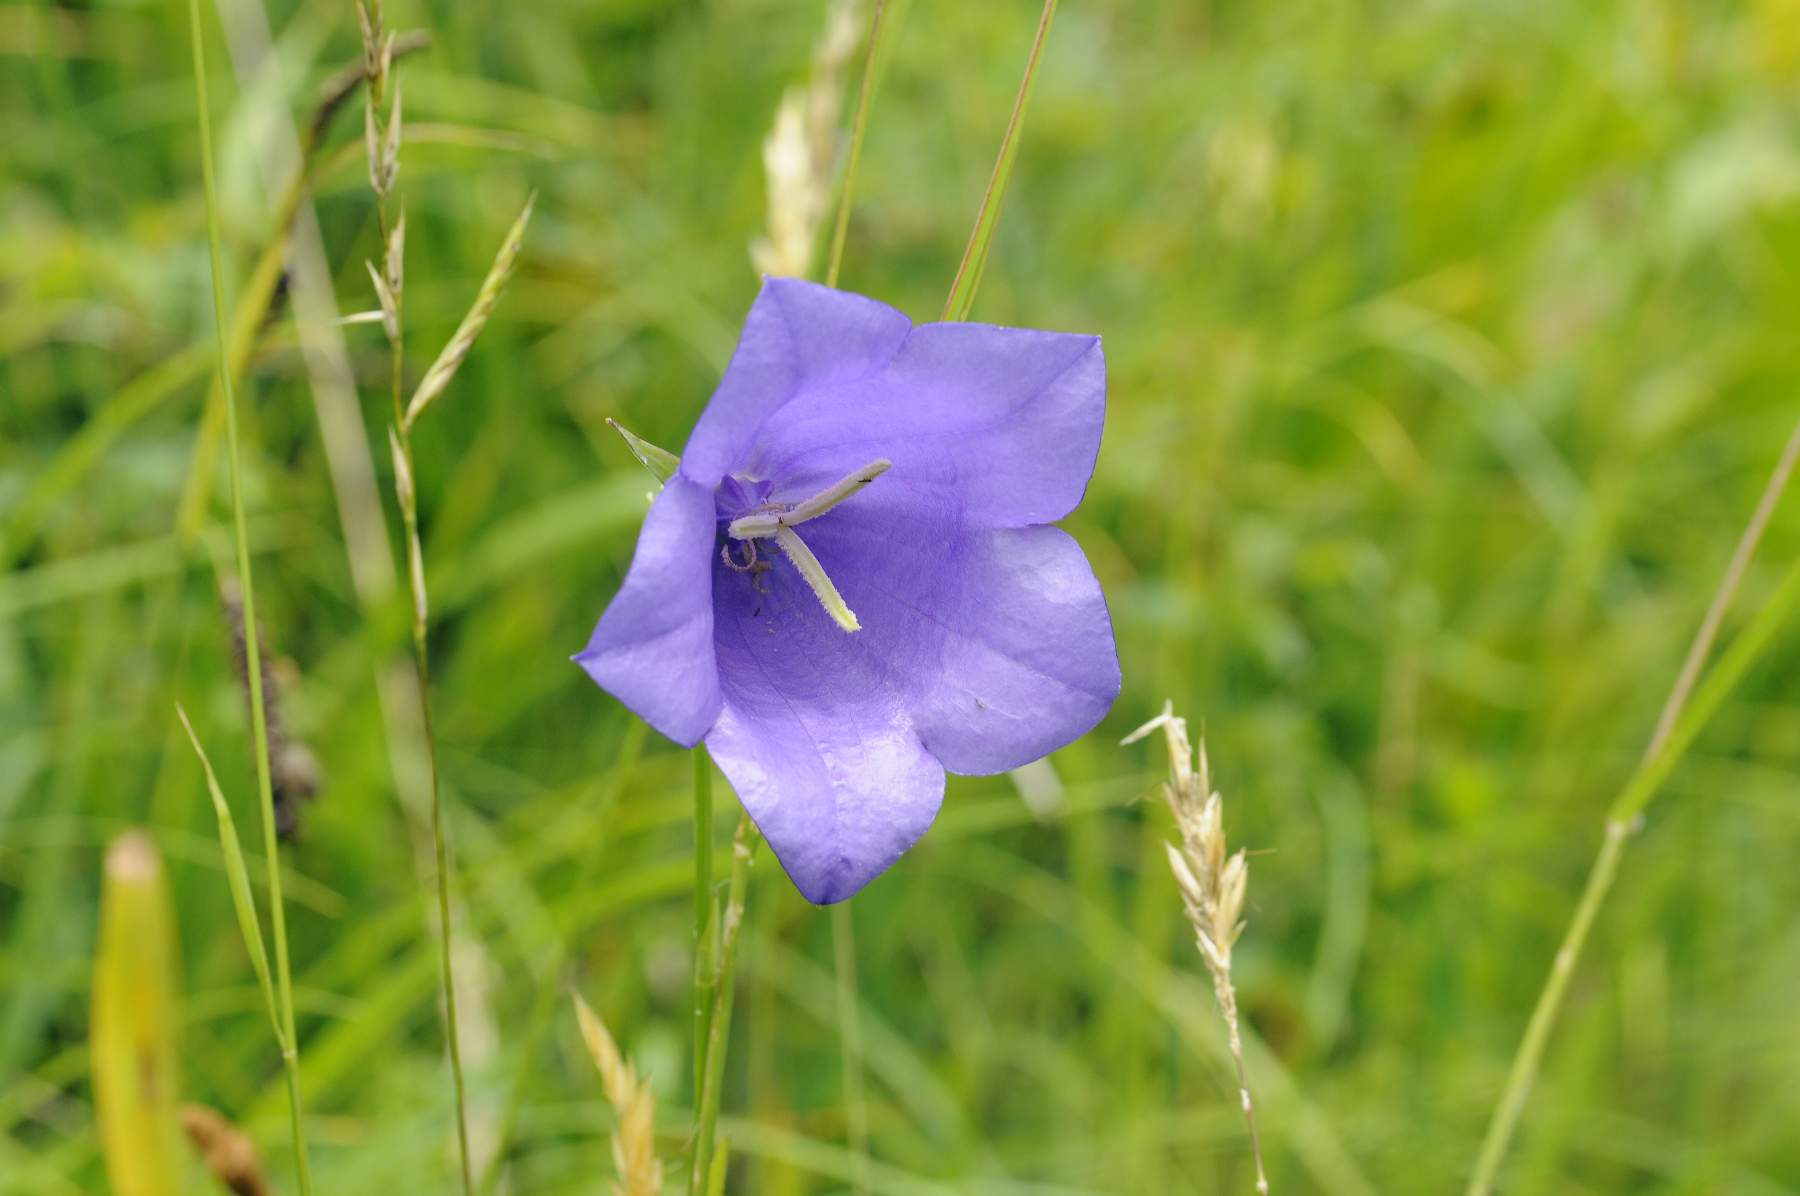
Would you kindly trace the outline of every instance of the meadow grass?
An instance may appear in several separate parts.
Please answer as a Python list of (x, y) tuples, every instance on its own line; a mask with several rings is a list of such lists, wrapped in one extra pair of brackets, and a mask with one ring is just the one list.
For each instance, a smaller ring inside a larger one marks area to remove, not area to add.
[[(1463, 1186), (1604, 825), (1795, 417), (1800, 158), (1791, 129), (1800, 44), (1786, 0), (1719, 9), (1620, 0), (1539, 8), (1166, 2), (1061, 4), (1044, 50), (972, 319), (1104, 333), (1111, 381), (1107, 439), (1086, 502), (1070, 523), (1108, 588), (1127, 690), (1102, 730), (1056, 756), (1061, 808), (1034, 814), (1006, 778), (956, 780), (933, 832), (855, 904), (855, 988), (845, 994), (831, 927), (765, 859), (746, 876), (734, 1047), (718, 1081), (735, 1192), (1248, 1192), (1254, 1179), (1225, 1039), (1162, 848), (1171, 831), (1142, 753), (1115, 744), (1168, 698), (1204, 728), (1255, 877), (1233, 968), (1272, 1187), (1279, 1192), (1442, 1192)], [(723, 365), (756, 282), (746, 248), (767, 226), (761, 145), (786, 89), (807, 75), (826, 5), (402, 5), (389, 19), (433, 40), (405, 61), (408, 373), (422, 378), (533, 189), (538, 210), (504, 302), (414, 437), (447, 829), (458, 855), (474, 1169), (511, 1194), (596, 1193), (612, 1174), (611, 1114), (567, 1005), (573, 983), (654, 1087), (661, 1157), (678, 1159), (692, 1116), (693, 768), (568, 665), (630, 559), (647, 478), (604, 421), (678, 447)], [(171, 710), (184, 700), (232, 801), (249, 800), (253, 751), (211, 564), (235, 552), (219, 452), (196, 452), (211, 362), (205, 214), (183, 12), (127, 5), (0, 7), (0, 684), (0, 1194), (101, 1191), (86, 1034), (103, 844), (127, 825), (153, 828), (179, 919), (187, 1090), (251, 1132), (283, 1190), (294, 1168), (282, 1062), (236, 914), (202, 770)], [(234, 82), (210, 41), (228, 334), (240, 366), (246, 544), (288, 723), (321, 760), (325, 780), (279, 870), (266, 846), (243, 844), (258, 904), (283, 885), (315, 1187), (343, 1195), (455, 1188), (420, 819), (390, 666), (413, 648), (406, 600), (371, 583), (368, 535), (392, 572), (399, 521), (347, 501), (306, 346), (315, 335), (281, 283), (282, 193), (255, 165), (272, 120), (307, 128), (317, 86), (360, 53), (339, 0), (273, 5), (271, 66)], [(1800, 934), (1800, 714), (1790, 630), (1775, 626), (1665, 778), (1571, 975), (1501, 1180), (1506, 1193), (1798, 1191)], [(839, 280), (926, 319), (940, 311), (995, 159), (1042, 5), (890, 3)], [(368, 305), (362, 261), (382, 254), (353, 110), (329, 128), (306, 193), (342, 311)], [(1719, 642), (1733, 644), (1800, 552), (1800, 512), (1776, 507)], [(367, 396), (388, 386), (387, 346), (350, 328), (344, 359)], [(383, 410), (367, 403), (351, 443), (390, 483)], [(844, 1101), (843, 1004), (854, 1005), (865, 1099)], [(722, 843), (738, 814), (721, 790), (710, 831)]]

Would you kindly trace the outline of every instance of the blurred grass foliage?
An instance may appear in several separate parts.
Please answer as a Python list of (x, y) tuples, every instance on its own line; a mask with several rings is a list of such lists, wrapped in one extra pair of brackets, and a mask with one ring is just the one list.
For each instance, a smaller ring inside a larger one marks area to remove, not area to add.
[[(1617, 789), (1800, 404), (1800, 2), (1527, 4), (1448, 0), (1068, 0), (1052, 34), (974, 318), (1105, 334), (1112, 406), (1098, 474), (1071, 525), (1106, 584), (1120, 637), (1126, 694), (1102, 730), (1058, 755), (1062, 806), (1034, 817), (1004, 778), (955, 781), (938, 827), (855, 904), (872, 1191), (1009, 1193), (1248, 1191), (1250, 1173), (1215, 1016), (1165, 864), (1154, 760), (1114, 742), (1168, 698), (1204, 726), (1236, 841), (1253, 847), (1250, 923), (1235, 959), (1276, 1192), (1445, 1192), (1460, 1184)], [(460, 960), (477, 1165), (505, 1133), (504, 1192), (602, 1192), (610, 1121), (565, 998), (576, 982), (655, 1084), (670, 1158), (687, 1123), (688, 765), (568, 664), (628, 563), (647, 481), (604, 419), (676, 448), (717, 378), (756, 283), (745, 248), (764, 226), (761, 138), (823, 24), (821, 0), (395, 3), (389, 22), (435, 38), (406, 64), (409, 366), (423, 372), (531, 188), (539, 210), (507, 297), (414, 447), (432, 587), (440, 741), (461, 885)], [(251, 793), (242, 700), (211, 568), (227, 555), (222, 472), (198, 540), (173, 535), (208, 379), (205, 220), (180, 5), (173, 0), (4, 0), (0, 5), (0, 1141), (0, 1194), (72, 1196), (103, 1185), (86, 1043), (102, 847), (123, 826), (148, 823), (166, 858), (183, 959), (185, 1095), (229, 1111), (290, 1177), (280, 1063), (233, 914), (206, 789), (173, 712), (186, 703), (237, 803)], [(1800, 784), (1800, 679), (1789, 634), (1703, 736), (1635, 844), (1579, 974), (1508, 1170), (1509, 1193), (1800, 1192)], [(282, 719), (325, 774), (286, 872), (311, 1142), (321, 1192), (449, 1191), (454, 1167), (416, 828), (397, 800), (376, 676), (405, 658), (403, 599), (367, 615), (353, 587), (306, 364), (286, 309), (264, 329), (242, 396), (260, 611), (283, 691)], [(842, 281), (928, 319), (942, 305), (1012, 101), (1037, 4), (898, 2), (864, 154)], [(764, 859), (753, 873), (727, 1106), (736, 1191), (841, 1191), (863, 1170), (846, 1151), (830, 929)], [(272, 60), (213, 52), (230, 285), (240, 286), (273, 229), (257, 150), (358, 47), (349, 0), (276, 0)], [(343, 311), (369, 307), (362, 261), (379, 253), (358, 150), (313, 196)], [(345, 329), (364, 391), (369, 452), (385, 474), (379, 328)], [(1786, 504), (1745, 587), (1748, 607), (1800, 548), (1800, 504)], [(329, 141), (356, 144), (354, 109)]]

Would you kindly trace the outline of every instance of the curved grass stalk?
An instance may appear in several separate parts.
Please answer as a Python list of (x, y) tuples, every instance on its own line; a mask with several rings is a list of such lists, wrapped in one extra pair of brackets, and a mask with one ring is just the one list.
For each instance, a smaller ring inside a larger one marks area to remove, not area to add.
[(1489, 1196), (1536, 1079), (1550, 1035), (1592, 925), (1616, 879), (1627, 838), (1637, 829), (1642, 814), (1687, 748), (1750, 669), (1800, 600), (1800, 560), (1793, 563), (1772, 595), (1696, 691), (1700, 671), (1770, 519), (1800, 459), (1800, 424), (1796, 424), (1745, 528), (1662, 709), (1640, 765), (1608, 809), (1602, 842), (1575, 910), (1534, 1007), (1483, 1140), (1467, 1189), (1468, 1196)]

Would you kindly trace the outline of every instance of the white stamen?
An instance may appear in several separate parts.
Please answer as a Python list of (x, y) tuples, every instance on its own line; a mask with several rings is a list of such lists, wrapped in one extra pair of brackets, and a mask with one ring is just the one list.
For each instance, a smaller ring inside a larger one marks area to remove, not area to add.
[(891, 467), (892, 461), (881, 457), (852, 472), (828, 488), (785, 510), (759, 512), (737, 518), (728, 525), (727, 532), (732, 538), (742, 540), (775, 536), (778, 528), (795, 526), (820, 516), (846, 500), (879, 477)]
[(827, 612), (840, 628), (848, 632), (860, 631), (860, 624), (826, 573), (821, 564), (801, 538), (787, 526), (777, 526), (773, 533), (776, 543), (789, 558)]
[(752, 543), (751, 564), (741, 567), (731, 558), (728, 545), (723, 556), (727, 565), (740, 571), (753, 570), (756, 566), (753, 541), (772, 538), (787, 556), (835, 623), (846, 632), (860, 631), (860, 624), (814, 554), (792, 527), (824, 514), (868, 485), (891, 467), (892, 461), (880, 458), (852, 472), (836, 483), (815, 495), (784, 509), (767, 509), (739, 517), (728, 524), (727, 533), (732, 539)]

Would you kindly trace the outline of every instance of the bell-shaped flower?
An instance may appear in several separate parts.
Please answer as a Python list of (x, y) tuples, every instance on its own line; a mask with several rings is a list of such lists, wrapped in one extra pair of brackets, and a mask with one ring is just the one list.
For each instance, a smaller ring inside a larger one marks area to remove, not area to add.
[(1106, 600), (1079, 546), (1053, 524), (1081, 501), (1100, 446), (1106, 393), (1099, 338), (962, 323), (914, 325), (896, 309), (860, 296), (789, 279), (770, 278), (755, 301), (728, 369), (645, 520), (629, 572), (578, 660), (595, 681), (669, 738), (689, 747), (702, 740), (802, 894), (821, 905), (849, 897), (891, 864), (928, 829), (942, 801), (946, 772), (989, 775), (1029, 763), (1085, 734), (1107, 713), (1121, 682)]

